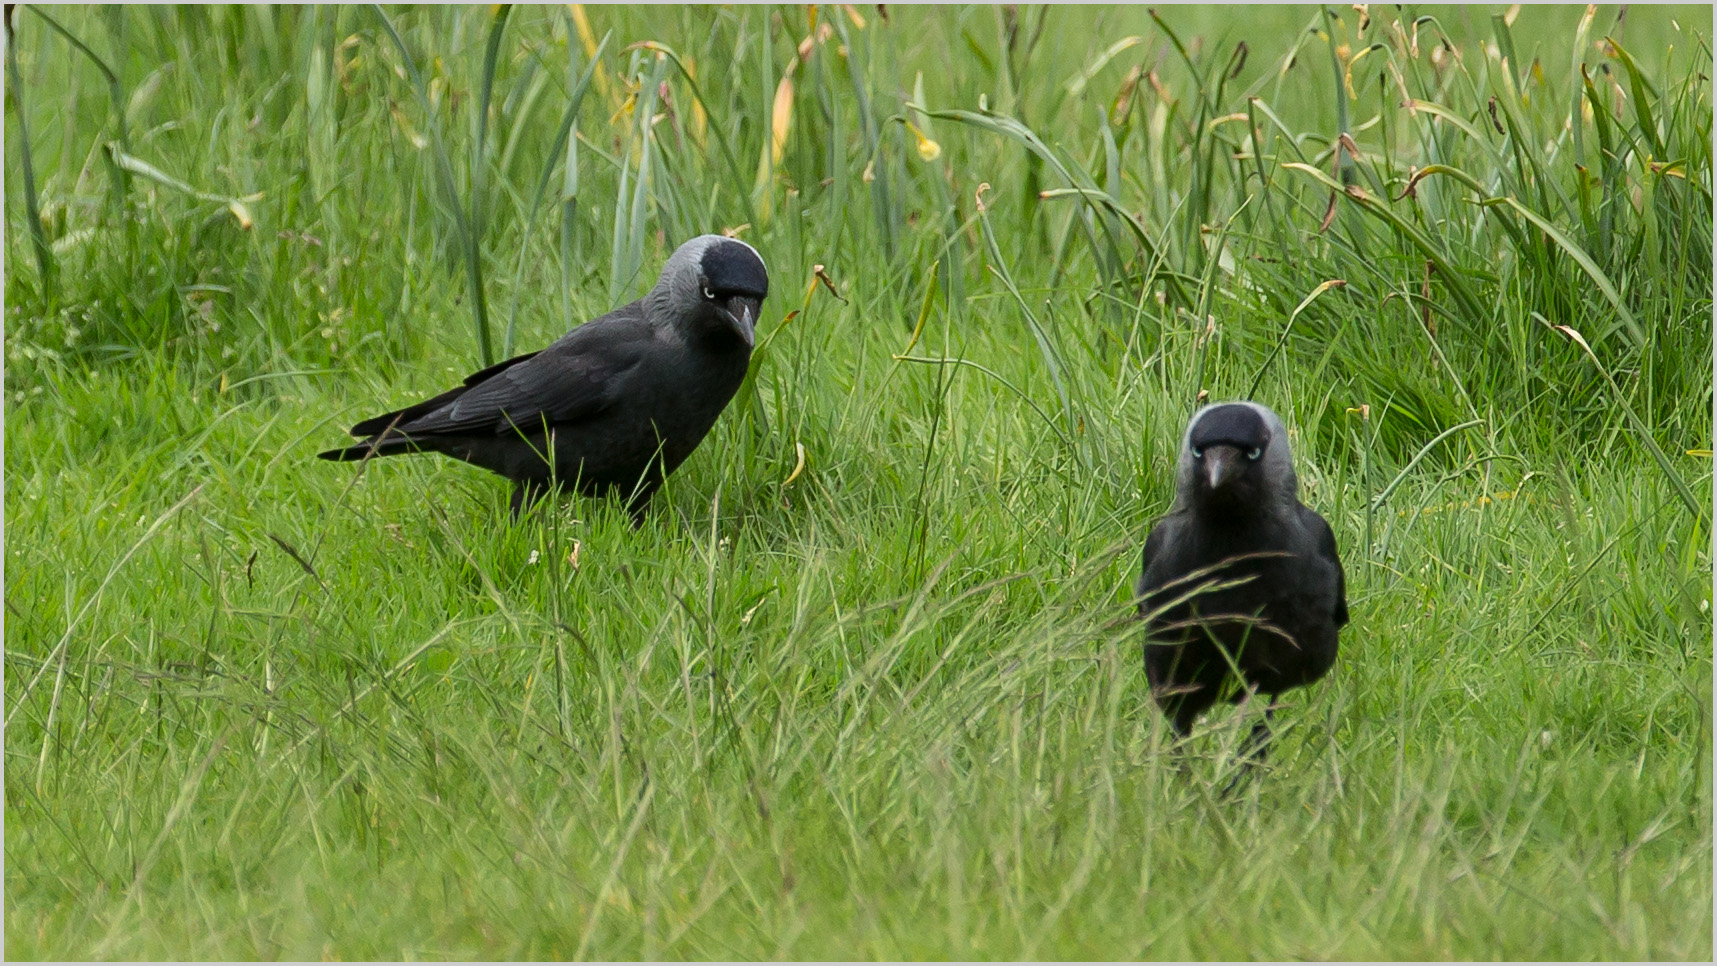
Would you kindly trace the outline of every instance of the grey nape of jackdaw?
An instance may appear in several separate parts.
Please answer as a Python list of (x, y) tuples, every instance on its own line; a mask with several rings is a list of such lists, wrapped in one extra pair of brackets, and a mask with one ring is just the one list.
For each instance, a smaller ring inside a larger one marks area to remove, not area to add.
[(1331, 528), (1319, 514), (1299, 502), (1290, 446), (1282, 420), (1268, 408), (1251, 402), (1229, 402), (1204, 407), (1190, 420), (1179, 455), (1175, 504), (1147, 537), (1138, 589), (1140, 614), (1148, 619), (1145, 664), (1153, 695), (1179, 736), (1187, 736), (1197, 716), (1225, 696), (1237, 703), (1257, 691), (1270, 697), (1264, 716), (1247, 741), (1251, 759), (1262, 760), (1270, 735), (1269, 722), (1279, 693), (1320, 680), (1336, 659), (1339, 629), (1348, 622), (1344, 577)]
[(469, 376), (463, 384), (423, 402), (360, 422), (349, 431), (364, 442), (318, 454), (322, 459), (344, 461), (426, 451), (440, 453), (492, 471), (515, 482), (510, 508), (515, 516), (555, 484), (570, 483), (591, 497), (615, 490), (625, 498), (636, 522), (656, 489), (698, 446), (744, 380), (754, 343), (754, 330), (768, 286), (765, 264), (750, 244), (718, 235), (702, 235), (681, 245), (667, 261), (657, 283), (644, 297), (579, 326), (543, 350), (504, 361)]

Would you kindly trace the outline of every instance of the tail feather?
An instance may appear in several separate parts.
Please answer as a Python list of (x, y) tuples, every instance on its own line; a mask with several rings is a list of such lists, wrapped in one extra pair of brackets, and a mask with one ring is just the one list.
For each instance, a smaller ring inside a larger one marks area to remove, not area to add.
[(469, 386), (460, 386), (412, 406), (367, 419), (353, 426), (349, 432), (353, 435), (361, 437), (378, 435), (391, 427), (403, 426), (452, 402), (468, 390)]
[(380, 457), (421, 451), (419, 445), (412, 439), (397, 435), (392, 435), (385, 439), (373, 439), (351, 446), (333, 449), (319, 453), (318, 458), (331, 461), (358, 461), (373, 457)]
[(512, 358), (488, 367), (467, 377), (463, 384), (414, 405), (364, 420), (351, 428), (350, 433), (354, 436), (362, 437), (379, 435), (390, 428), (405, 426), (450, 404), (472, 388), (481, 384), (505, 370), (534, 358), (540, 353), (532, 352)]

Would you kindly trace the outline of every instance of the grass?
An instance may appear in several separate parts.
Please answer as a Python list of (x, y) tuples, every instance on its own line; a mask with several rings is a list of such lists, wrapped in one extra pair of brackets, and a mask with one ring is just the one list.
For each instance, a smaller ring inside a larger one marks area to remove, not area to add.
[[(1709, 8), (1393, 8), (1348, 9), (734, 8), (134, 8), (15, 10), (6, 135), (5, 942), (11, 958), (1709, 958), (1711, 954), (1711, 116)], [(356, 419), (439, 389), (509, 343), (526, 352), (645, 288), (678, 240), (732, 228), (764, 252), (774, 282), (749, 385), (635, 531), (616, 503), (573, 499), (515, 526), (495, 477), (432, 457), (341, 468), (312, 459)], [(1202, 394), (1259, 398), (1292, 426), (1305, 496), (1336, 528), (1354, 613), (1335, 672), (1290, 700), (1272, 771), (1235, 801), (1218, 798), (1250, 719), (1218, 713), (1194, 737), (1184, 775), (1145, 688), (1129, 592), (1145, 531), (1169, 501), (1179, 431)]]

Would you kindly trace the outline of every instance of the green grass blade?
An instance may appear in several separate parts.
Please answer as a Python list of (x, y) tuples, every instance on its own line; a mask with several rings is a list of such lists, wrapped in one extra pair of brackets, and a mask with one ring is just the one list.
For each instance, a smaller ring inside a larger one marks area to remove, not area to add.
[(438, 115), (430, 103), (426, 84), (415, 60), (391, 21), (379, 5), (372, 4), (371, 9), (380, 22), (405, 66), (410, 84), (427, 121), (435, 160), (435, 169), (446, 203), (454, 215), (456, 235), (465, 265), (468, 291), (472, 307), (475, 338), (482, 368), (495, 363), (490, 337), (479, 242), (459, 195), (450, 160), (441, 131)]
[(1325, 292), (1332, 288), (1346, 286), (1345, 280), (1333, 279), (1322, 282), (1300, 302), (1290, 314), (1281, 334), (1270, 352), (1258, 369), (1243, 398), (1254, 399), (1265, 374), (1286, 343), (1296, 321), (1302, 312), (1314, 301)]
[[(559, 145), (565, 145), (564, 199), (575, 197), (577, 192), (576, 145), (573, 134), (586, 93), (611, 36), (611, 32), (604, 35), (595, 53), (577, 79), (550, 144), (559, 152)], [(520, 243), (520, 249), (513, 280), (513, 297), (503, 344), (503, 356), (510, 357), (514, 353), (516, 326), (522, 288), (521, 283), (528, 250), (528, 241), (533, 234), (538, 214), (557, 166), (555, 154), (551, 154), (545, 161), (527, 213), (526, 227)], [(569, 296), (571, 284), (564, 274), (569, 268), (563, 268), (563, 295)], [(564, 321), (571, 323), (570, 305), (563, 305)], [(567, 252), (563, 251), (563, 266), (570, 266)]]
[(1554, 329), (1562, 333), (1579, 346), (1611, 390), (1612, 398), (1621, 409), (1658, 466), (1694, 519), (1702, 523), (1706, 519), (1709, 502), (1696, 497), (1681, 476), (1677, 473), (1645, 424), (1585, 339), (1573, 328), (1563, 325), (1551, 325)]
[(1440, 247), (1420, 230), (1397, 215), (1383, 202), (1356, 185), (1344, 187), (1322, 171), (1312, 166), (1290, 161), (1282, 166), (1308, 175), (1358, 204), (1363, 210), (1389, 225), (1411, 241), (1422, 254), (1436, 265), (1441, 277), (1452, 289), (1474, 325), (1483, 325), (1489, 316), (1463, 278), (1462, 274)]
[(35, 175), (27, 112), (24, 102), (24, 90), (17, 64), (17, 46), (11, 15), (7, 14), (4, 26), (4, 41), (6, 45), (6, 77), (17, 130), (26, 219), (41, 283), (51, 303), (55, 286), (55, 265), (52, 253), (47, 242), (41, 218), (40, 199)]
[(1542, 231), (1577, 264), (1596, 285), (1615, 310), (1633, 345), (1637, 347), (1644, 346), (1647, 341), (1646, 335), (1609, 278), (1588, 254), (1540, 214), (1528, 208), (1512, 197), (1484, 200), (1485, 205), (1507, 205)]

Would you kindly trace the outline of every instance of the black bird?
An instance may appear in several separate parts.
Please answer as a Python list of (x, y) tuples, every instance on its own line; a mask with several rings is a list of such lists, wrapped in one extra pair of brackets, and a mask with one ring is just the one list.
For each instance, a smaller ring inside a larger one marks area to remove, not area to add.
[(1319, 514), (1299, 502), (1290, 446), (1283, 423), (1274, 412), (1254, 402), (1230, 402), (1203, 407), (1190, 421), (1179, 457), (1176, 502), (1147, 538), (1138, 590), (1140, 614), (1148, 621), (1145, 665), (1153, 696), (1179, 736), (1186, 737), (1198, 715), (1225, 696), (1237, 703), (1260, 691), (1270, 697), (1265, 716), (1248, 739), (1249, 758), (1263, 759), (1270, 734), (1269, 724), (1279, 693), (1320, 680), (1336, 659), (1339, 629), (1348, 622), (1344, 576), (1331, 528)]
[(754, 329), (769, 286), (764, 261), (748, 243), (717, 235), (703, 235), (681, 245), (667, 261), (656, 285), (642, 298), (579, 326), (544, 350), (510, 359), (470, 375), (463, 384), (426, 401), (358, 423), (350, 432), (364, 442), (318, 454), (323, 460), (348, 461), (423, 451), (437, 452), (487, 469), (515, 482), (510, 507), (515, 516), (555, 485), (569, 482), (590, 497), (617, 490), (625, 498), (636, 522), (656, 489), (697, 447), (744, 380), (754, 343)]

